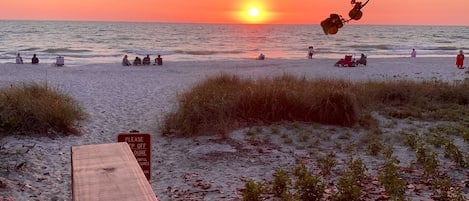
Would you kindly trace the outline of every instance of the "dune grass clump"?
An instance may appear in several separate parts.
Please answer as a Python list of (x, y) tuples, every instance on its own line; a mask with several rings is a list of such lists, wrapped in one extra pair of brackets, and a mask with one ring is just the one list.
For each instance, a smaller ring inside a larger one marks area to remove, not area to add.
[(161, 133), (179, 136), (192, 136), (207, 133), (215, 132), (223, 135), (231, 129), (243, 126), (249, 126), (257, 124), (267, 124), (283, 122), (307, 122), (343, 126), (349, 126), (358, 125), (370, 128), (379, 126), (371, 114), (372, 111), (391, 118), (411, 118), (429, 120), (463, 121), (468, 122), (469, 110), (469, 81), (450, 83), (435, 81), (423, 81), (419, 82), (406, 80), (353, 82), (323, 79), (317, 80), (309, 80), (305, 78), (286, 75), (271, 78), (251, 79), (242, 79), (238, 76), (222, 74), (208, 79), (198, 84), (188, 92), (181, 95), (178, 109), (165, 117)]
[(437, 81), (421, 81), (421, 82), (406, 80), (397, 80), (395, 81), (371, 81), (363, 83), (357, 83), (354, 91), (356, 91), (360, 100), (359, 103), (373, 110), (378, 110), (388, 116), (395, 118), (406, 118), (433, 119), (453, 121), (457, 121), (468, 116), (469, 112), (468, 106), (469, 104), (469, 81), (453, 83), (449, 83)]
[(241, 124), (271, 123), (287, 121), (316, 122), (326, 124), (345, 126), (352, 126), (358, 121), (355, 96), (346, 89), (349, 83), (326, 80), (313, 81), (288, 75), (278, 77), (255, 80), (243, 79), (236, 76), (220, 75), (199, 84), (190, 91), (181, 96), (178, 110), (166, 116), (164, 124), (163, 133), (174, 133), (180, 136), (189, 136), (196, 135), (202, 132), (213, 131), (222, 133)]
[(77, 121), (86, 119), (86, 115), (79, 103), (71, 97), (65, 94), (52, 89), (46, 84), (31, 83), (0, 89), (0, 127), (4, 130), (16, 133), (39, 133), (43, 134), (52, 131), (66, 133), (78, 134), (80, 132), (75, 128)]

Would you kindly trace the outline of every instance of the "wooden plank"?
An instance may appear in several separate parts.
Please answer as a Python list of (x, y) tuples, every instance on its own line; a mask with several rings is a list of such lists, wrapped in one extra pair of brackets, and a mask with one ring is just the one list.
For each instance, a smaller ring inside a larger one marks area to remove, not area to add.
[(89, 201), (98, 200), (125, 201), (130, 200), (157, 201), (157, 198), (132, 152), (129, 146), (125, 141), (118, 143), (76, 146), (71, 146), (72, 168), (72, 194), (74, 201)]

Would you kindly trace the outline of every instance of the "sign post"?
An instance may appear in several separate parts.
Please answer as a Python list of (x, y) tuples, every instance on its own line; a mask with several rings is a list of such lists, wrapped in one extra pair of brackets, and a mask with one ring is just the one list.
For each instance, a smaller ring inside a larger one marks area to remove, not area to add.
[(147, 179), (150, 180), (151, 172), (151, 138), (150, 134), (144, 133), (146, 134), (140, 133), (123, 133), (118, 135), (118, 142), (127, 142), (134, 155), (137, 160), (138, 163), (142, 169)]

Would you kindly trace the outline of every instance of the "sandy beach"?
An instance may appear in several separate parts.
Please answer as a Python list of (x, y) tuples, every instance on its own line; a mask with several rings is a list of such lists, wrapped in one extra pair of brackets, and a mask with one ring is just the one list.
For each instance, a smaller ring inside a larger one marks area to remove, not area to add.
[[(299, 143), (285, 144), (280, 136), (271, 135), (267, 128), (262, 131), (259, 137), (270, 135), (268, 144), (254, 145), (248, 141), (245, 128), (230, 133), (231, 138), (223, 141), (220, 136), (214, 135), (183, 139), (162, 137), (158, 132), (163, 116), (177, 107), (178, 95), (188, 90), (196, 83), (208, 77), (222, 73), (233, 74), (248, 78), (267, 77), (288, 74), (314, 79), (341, 79), (354, 81), (407, 79), (412, 80), (428, 80), (450, 82), (459, 82), (468, 78), (467, 68), (463, 70), (455, 68), (455, 61), (454, 57), (433, 58), (416, 57), (418, 58), (368, 58), (368, 66), (355, 68), (334, 67), (335, 59), (308, 59), (288, 60), (280, 59), (225, 61), (165, 61), (163, 66), (152, 66), (124, 67), (120, 63), (94, 64), (79, 66), (54, 67), (49, 64), (30, 65), (0, 64), (0, 87), (13, 87), (30, 82), (48, 83), (51, 87), (69, 94), (81, 103), (90, 117), (87, 121), (80, 123), (83, 134), (78, 136), (12, 136), (0, 137), (0, 200), (71, 200), (70, 146), (117, 142), (117, 135), (134, 130), (152, 134), (152, 178), (150, 182), (159, 200), (241, 200), (240, 190), (248, 178), (253, 178), (258, 181), (271, 180), (276, 168), (289, 168), (300, 160), (313, 161), (317, 155), (312, 154)], [(330, 133), (330, 140), (315, 148), (319, 155), (336, 149), (335, 140), (340, 133), (349, 132), (354, 136), (361, 136), (365, 131), (348, 128), (336, 128), (329, 126), (314, 125), (315, 133)], [(449, 170), (457, 185), (465, 186), (469, 176), (468, 169), (459, 170), (441, 156), (441, 167)], [(393, 133), (403, 129), (417, 127), (421, 129), (431, 126), (434, 122), (411, 122), (404, 120), (395, 120), (396, 126), (385, 128), (386, 132)], [(395, 153), (401, 162), (400, 166), (409, 166), (415, 158), (415, 153), (408, 148), (395, 145)], [(367, 163), (369, 174), (374, 174), (382, 162), (363, 153), (357, 154)], [(413, 200), (431, 200), (430, 196), (431, 190), (425, 189), (419, 196), (410, 186), (406, 195)], [(339, 167), (344, 165), (347, 155), (343, 153), (338, 153)], [(287, 133), (294, 128), (286, 126), (283, 130)], [(469, 189), (464, 187), (463, 192), (468, 197)], [(468, 146), (461, 146), (466, 154)], [(378, 195), (381, 189), (376, 189)]]

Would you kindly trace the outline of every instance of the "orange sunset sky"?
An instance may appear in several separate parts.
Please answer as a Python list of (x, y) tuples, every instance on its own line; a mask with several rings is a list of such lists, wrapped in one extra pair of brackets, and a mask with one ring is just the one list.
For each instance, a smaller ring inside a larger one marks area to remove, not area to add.
[[(118, 0), (0, 0), (0, 20), (68, 20), (91, 21), (131, 21), (154, 22), (179, 22), (202, 23), (255, 23), (286, 24), (318, 24), (332, 13), (337, 13), (346, 17), (351, 7), (350, 0), (134, 0), (130, 1)], [(469, 25), (469, 0), (370, 0), (369, 4), (363, 9), (363, 18), (353, 24), (383, 24), (406, 25)]]

